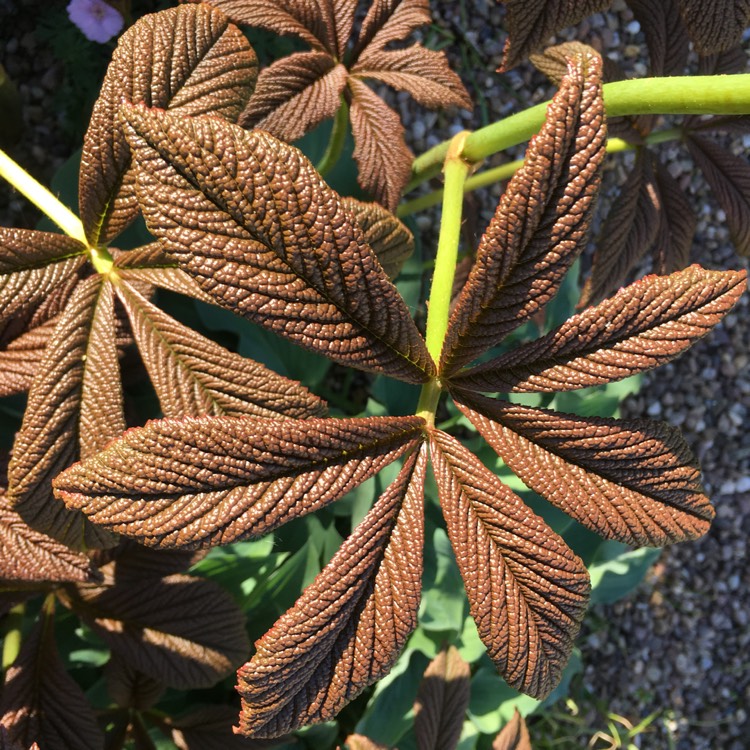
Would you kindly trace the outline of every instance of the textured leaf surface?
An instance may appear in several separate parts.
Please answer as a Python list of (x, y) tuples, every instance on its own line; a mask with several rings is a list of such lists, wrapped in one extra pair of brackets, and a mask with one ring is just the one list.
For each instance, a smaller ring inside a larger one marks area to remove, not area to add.
[(600, 301), (622, 286), (631, 270), (651, 247), (658, 234), (660, 217), (658, 196), (653, 167), (653, 158), (648, 149), (639, 149), (633, 170), (629, 174), (608, 215), (599, 238), (590, 275), (583, 286), (579, 306), (583, 307)]
[(35, 582), (92, 581), (97, 579), (96, 567), (88, 557), (72, 550), (49, 537), (29, 527), (18, 514), (9, 508), (3, 490), (0, 494), (0, 579), (7, 581), (22, 581)]
[(440, 499), (450, 538), (469, 599), (470, 611), (489, 655), (509, 685), (536, 698), (543, 698), (556, 686), (567, 662), (589, 598), (589, 578), (584, 564), (548, 526), (456, 440), (445, 433), (435, 430), (431, 434), (431, 452)]
[(389, 750), (387, 745), (380, 744), (363, 735), (357, 734), (351, 734), (345, 740), (344, 745), (347, 750)]
[(655, 173), (659, 199), (661, 206), (659, 229), (655, 243), (655, 271), (660, 274), (669, 274), (685, 268), (689, 265), (690, 253), (697, 223), (697, 218), (687, 197), (676, 181), (670, 174), (667, 168), (657, 160)]
[(45, 349), (56, 324), (57, 320), (53, 317), (50, 321), (26, 331), (8, 343), (4, 350), (0, 351), (0, 397), (15, 394), (29, 389), (35, 376), (39, 371)]
[(151, 579), (145, 587), (143, 581), (132, 578), (120, 581), (115, 577), (112, 585), (69, 587), (60, 595), (66, 605), (72, 609), (115, 651), (135, 669), (178, 689), (208, 688), (226, 676), (246, 657), (249, 647), (243, 614), (231, 597), (212, 581), (183, 575), (173, 575), (158, 579)]
[(646, 0), (628, 0), (628, 5), (639, 23), (645, 36), (649, 54), (649, 73), (653, 76), (664, 76), (679, 75), (683, 73), (687, 60), (689, 48), (689, 39), (680, 15), (678, 0), (661, 0), (657, 3)]
[(350, 112), (354, 144), (353, 156), (359, 167), (359, 184), (378, 201), (391, 211), (395, 210), (411, 173), (413, 155), (404, 142), (404, 130), (398, 115), (364, 83), (351, 77), (348, 83), (352, 98)]
[(119, 124), (118, 110), (122, 102), (143, 102), (150, 106), (175, 110), (187, 115), (210, 113), (235, 121), (250, 98), (257, 75), (257, 58), (243, 34), (219, 11), (202, 4), (184, 5), (142, 17), (121, 36), (96, 101), (83, 147), (80, 175), (80, 214), (91, 245), (110, 240), (134, 219), (137, 213), (130, 151)]
[(70, 508), (82, 509), (94, 522), (154, 547), (206, 547), (264, 534), (283, 523), (331, 503), (404, 453), (419, 440), (424, 421), (417, 417), (287, 420), (236, 417), (152, 421), (143, 428), (133, 429), (94, 458), (73, 467), (56, 479), (55, 486)]
[(707, 13), (706, 3), (701, 0), (680, 0), (682, 15), (696, 49), (700, 54), (710, 54), (726, 50), (740, 43), (743, 30), (750, 24), (750, 0), (715, 0)]
[(603, 10), (611, 4), (611, 0), (505, 0), (506, 10), (506, 21), (509, 37), (505, 48), (502, 69), (506, 71), (518, 64), (531, 53), (543, 46), (549, 37), (561, 29), (575, 24), (593, 13)]
[(501, 341), (506, 334), (531, 317), (555, 295), (566, 272), (585, 245), (594, 200), (600, 181), (599, 168), (605, 152), (606, 130), (602, 105), (599, 57), (590, 56), (571, 63), (568, 75), (547, 110), (547, 122), (530, 143), (523, 166), (513, 177), (479, 246), (475, 264), (452, 312), (441, 358), (441, 371), (448, 375)]
[(514, 709), (514, 714), (512, 718), (503, 728), (493, 741), (492, 750), (532, 750), (529, 734), (526, 724), (518, 709)]
[(405, 261), (410, 257), (414, 250), (414, 238), (408, 228), (390, 212), (377, 203), (373, 202), (365, 202), (349, 197), (344, 197), (341, 202), (354, 216), (356, 222), (362, 230), (366, 241), (374, 251), (384, 270), (390, 278), (395, 278), (401, 270)]
[(415, 733), (418, 750), (455, 750), (459, 742), (471, 691), (471, 676), (470, 665), (463, 660), (455, 646), (443, 647), (426, 669), (417, 694), (415, 705)]
[(281, 416), (301, 418), (325, 415), (325, 403), (298, 383), (278, 375), (262, 365), (233, 353), (173, 319), (132, 289), (122, 285), (117, 291), (130, 317), (135, 338), (160, 402), (165, 417), (215, 415), (276, 417)]
[(274, 737), (313, 722), (329, 721), (366, 687), (387, 674), (416, 625), (421, 592), (423, 534), (423, 489), (426, 461), (426, 447), (409, 456), (397, 479), (384, 493), (323, 570), (290, 610), (257, 642), (254, 658), (238, 671), (238, 688), (243, 700), (239, 731), (250, 736)]
[(404, 302), (380, 268), (360, 229), (353, 225), (337, 194), (329, 188), (302, 153), (261, 131), (247, 132), (215, 118), (186, 118), (130, 106), (126, 116), (132, 128), (131, 140), (139, 165), (139, 195), (149, 228), (206, 292), (227, 307), (296, 342), (344, 364), (381, 372), (412, 382), (424, 382), (435, 369)]
[(262, 71), (258, 79), (255, 91), (240, 119), (240, 124), (245, 128), (256, 127), (269, 132), (287, 142), (296, 140), (325, 120), (335, 115), (340, 105), (348, 74), (346, 68), (324, 52), (313, 51), (293, 54), (276, 61)]
[(694, 265), (670, 276), (648, 276), (621, 290), (611, 298), (574, 316), (544, 337), (521, 346), (495, 359), (453, 377), (451, 381), (460, 387), (482, 392), (551, 392), (571, 390), (615, 381), (658, 366), (673, 359), (710, 331), (738, 300), (746, 287), (746, 273), (734, 271), (708, 271)]
[(405, 49), (396, 50), (374, 49), (366, 49), (351, 70), (351, 74), (363, 79), (368, 78), (380, 81), (398, 90), (406, 91), (421, 105), (431, 108), (458, 106), (471, 109), (472, 103), (459, 77), (449, 66), (448, 59), (444, 52), (427, 49), (418, 45), (413, 45)]
[(636, 546), (660, 546), (699, 537), (706, 532), (714, 515), (713, 509), (701, 486), (698, 464), (678, 430), (664, 423), (647, 420), (619, 420), (578, 416), (475, 397), (458, 405), (503, 460), (528, 486), (588, 528), (602, 536)]
[(85, 246), (76, 240), (66, 236), (41, 231), (0, 227), (0, 320), (10, 319), (21, 311), (32, 307), (47, 298), (51, 292), (61, 284), (62, 280), (76, 273), (85, 263)]
[(696, 165), (700, 168), (726, 215), (726, 220), (733, 240), (739, 253), (746, 256), (750, 255), (750, 165), (746, 158), (736, 156), (710, 140), (696, 135), (690, 135), (685, 141)]
[(135, 709), (141, 711), (149, 709), (157, 702), (164, 692), (166, 687), (161, 681), (144, 674), (135, 668), (132, 663), (113, 651), (103, 670), (108, 694), (118, 706)]
[(25, 639), (17, 659), (6, 673), (0, 703), (0, 726), (8, 731), (3, 740), (18, 743), (24, 750), (39, 742), (44, 750), (102, 750), (104, 739), (93, 711), (77, 683), (67, 672), (54, 644), (54, 628), (51, 619), (43, 617)]
[(406, 38), (416, 29), (431, 22), (428, 0), (373, 0), (370, 4), (367, 14), (363, 22), (354, 52), (355, 59), (366, 47), (372, 50), (382, 49), (390, 43), (399, 41)]
[(272, 747), (278, 743), (260, 740), (252, 740), (233, 732), (233, 726), (237, 720), (237, 710), (230, 706), (207, 706), (194, 709), (187, 714), (174, 719), (167, 719), (167, 723), (172, 729), (172, 739), (178, 750), (261, 750)]
[(74, 548), (102, 546), (110, 537), (86, 522), (82, 514), (68, 510), (51, 495), (51, 479), (76, 460), (81, 452), (93, 452), (124, 429), (119, 374), (114, 333), (111, 285), (96, 276), (79, 283), (48, 344), (38, 375), (31, 388), (22, 426), (15, 440), (10, 464), (8, 497), (12, 506), (30, 526), (51, 536)]

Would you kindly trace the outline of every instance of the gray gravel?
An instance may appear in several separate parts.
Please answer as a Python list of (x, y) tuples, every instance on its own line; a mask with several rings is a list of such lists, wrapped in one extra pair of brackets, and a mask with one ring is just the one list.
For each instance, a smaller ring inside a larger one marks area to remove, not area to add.
[[(687, 441), (701, 459), (705, 485), (716, 506), (717, 519), (704, 539), (668, 549), (643, 585), (627, 601), (593, 610), (580, 640), (585, 668), (584, 686), (612, 710), (636, 721), (655, 711), (660, 713), (653, 730), (638, 741), (642, 749), (737, 750), (750, 747), (750, 574), (747, 558), (750, 532), (750, 431), (747, 426), (750, 409), (750, 297), (745, 296), (732, 314), (710, 335), (678, 360), (646, 376), (641, 393), (623, 405), (626, 416), (651, 416), (682, 426)], [(500, 29), (503, 9), (492, 0), (432, 1), (436, 23), (454, 34), (456, 42), (447, 49), (461, 70), (459, 50), (484, 68), (469, 84), (473, 94), (480, 92), (484, 111), (433, 113), (414, 106), (406, 96), (392, 98), (407, 123), (413, 149), (418, 153), (461, 129), (481, 127), (483, 116), (495, 121), (526, 104), (547, 99), (553, 89), (528, 66), (502, 76), (493, 72), (500, 62), (504, 37)], [(36, 0), (0, 0), (0, 18), (11, 23), (0, 23), (0, 60), (19, 83), (29, 131), (13, 155), (39, 178), (48, 179), (73, 146), (57, 136), (59, 123), (49, 101), (60, 74), (50, 51), (34, 38)], [(734, 255), (721, 215), (683, 153), (674, 150), (675, 170), (689, 186), (701, 220), (693, 250), (693, 260), (711, 268), (748, 267)], [(579, 38), (605, 50), (615, 47), (622, 52), (621, 62), (643, 76), (642, 39), (623, 3), (615, 3), (615, 13), (597, 15), (564, 38)], [(0, 224), (32, 226), (37, 214), (0, 184)], [(489, 219), (501, 190), (499, 186), (476, 195), (480, 228)], [(434, 224), (435, 212), (422, 215), (418, 223), (429, 233)], [(606, 180), (615, 180), (619, 171), (615, 165)], [(736, 144), (738, 153), (750, 146), (749, 142)]]

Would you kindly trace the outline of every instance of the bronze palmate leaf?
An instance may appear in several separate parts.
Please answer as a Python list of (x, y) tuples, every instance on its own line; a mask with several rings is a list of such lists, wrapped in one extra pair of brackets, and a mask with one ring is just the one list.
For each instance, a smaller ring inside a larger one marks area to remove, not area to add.
[[(683, 540), (704, 532), (712, 513), (692, 457), (672, 428), (651, 422), (603, 420), (522, 407), (482, 395), (496, 390), (564, 390), (623, 378), (672, 359), (709, 330), (736, 302), (744, 288), (745, 274), (692, 269), (664, 278), (654, 276), (575, 316), (545, 337), (474, 367), (468, 366), (549, 303), (585, 243), (606, 140), (598, 57), (581, 55), (572, 61), (544, 125), (481, 240), (477, 260), (454, 309), (437, 373), (406, 308), (338, 195), (321, 181), (300, 153), (266, 134), (244, 132), (229, 123), (124, 106), (138, 171), (137, 186), (147, 223), (173, 258), (213, 298), (312, 349), (327, 351), (338, 361), (448, 391), (478, 429), (528, 484), (604, 535), (638, 544)], [(257, 644), (255, 656), (240, 669), (241, 731), (256, 737), (273, 737), (310, 722), (325, 721), (389, 669), (416, 623), (421, 565), (423, 475), (429, 446), (444, 517), (478, 630), (492, 659), (511, 685), (541, 699), (557, 685), (588, 601), (589, 583), (585, 566), (563, 541), (458, 440), (432, 426), (429, 413), (413, 417), (277, 420), (248, 416), (160, 420), (129, 431), (98, 454), (65, 471), (54, 482), (59, 497), (100, 524), (154, 546), (196, 548), (260, 534), (333, 501), (387, 464), (403, 456), (402, 472), (299, 600)]]

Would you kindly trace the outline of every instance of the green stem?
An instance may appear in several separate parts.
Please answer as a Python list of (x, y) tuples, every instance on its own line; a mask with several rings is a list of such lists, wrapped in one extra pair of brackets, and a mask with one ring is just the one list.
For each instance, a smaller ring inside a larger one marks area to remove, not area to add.
[(25, 605), (22, 603), (11, 608), (5, 618), (5, 635), (3, 640), (2, 667), (6, 671), (15, 661), (20, 651), (22, 639), (22, 627), (25, 609)]
[(4, 152), (0, 149), (0, 177), (4, 178), (35, 205), (69, 236), (83, 243), (88, 245), (83, 226), (79, 218), (45, 187), (38, 182)]
[(346, 137), (348, 121), (348, 106), (344, 97), (342, 95), (339, 108), (335, 116), (331, 133), (327, 147), (323, 156), (316, 167), (317, 171), (323, 176), (331, 170), (340, 157), (344, 147)]
[[(604, 84), (603, 91), (607, 115), (611, 117), (642, 114), (750, 114), (750, 74), (655, 78), (620, 81)], [(492, 154), (528, 140), (542, 125), (549, 102), (545, 102), (471, 133), (466, 140), (464, 156), (469, 162), (477, 162)], [(435, 175), (447, 154), (449, 142), (445, 142), (434, 147), (414, 160), (412, 178), (407, 191)]]
[[(469, 177), (464, 184), (464, 192), (467, 193), (480, 188), (510, 179), (523, 164), (524, 160), (520, 159), (484, 171)], [(443, 189), (438, 189), (422, 196), (400, 204), (397, 209), (397, 216), (404, 217), (438, 204), (441, 200), (443, 193)], [(652, 133), (644, 139), (644, 143), (652, 145), (682, 138), (682, 131), (678, 128), (670, 128)], [(612, 138), (607, 141), (607, 152), (611, 154), (635, 149), (637, 146), (619, 138)]]
[[(464, 185), (472, 166), (463, 157), (463, 148), (469, 132), (465, 131), (456, 135), (451, 141), (445, 160), (445, 185), (443, 197), (443, 209), (434, 270), (428, 306), (428, 314), (426, 328), (426, 340), (427, 348), (433, 359), (438, 363), (447, 330), (451, 297), (458, 254), (462, 216)], [(418, 415), (424, 417), (429, 424), (434, 424), (434, 416), (441, 390), (440, 383), (432, 381), (423, 387), (417, 409)]]

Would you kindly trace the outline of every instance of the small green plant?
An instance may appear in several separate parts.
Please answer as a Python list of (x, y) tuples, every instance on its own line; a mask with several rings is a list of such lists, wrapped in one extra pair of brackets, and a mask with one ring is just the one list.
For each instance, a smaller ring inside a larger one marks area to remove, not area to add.
[[(392, 213), (407, 178), (401, 161), (388, 163), (389, 147), (403, 153), (400, 127), (360, 79), (369, 77), (425, 93), (424, 104), (466, 103), (465, 93), (440, 54), (417, 47), (388, 49), (429, 18), (424, 1), (374, 2), (351, 40), (356, 4), (222, 0), (214, 5), (190, 3), (139, 19), (120, 39), (85, 136), (80, 169), (80, 220), (0, 152), (0, 173), (33, 199), (65, 233), (0, 228), (0, 316), (4, 345), (0, 385), (5, 395), (29, 390), (22, 423), (14, 441), (2, 514), (1, 591), (8, 615), (0, 725), (10, 747), (92, 748), (151, 747), (156, 734), (180, 747), (251, 746), (229, 733), (227, 696), (210, 696), (203, 722), (155, 707), (166, 689), (206, 689), (238, 667), (239, 734), (278, 739), (309, 724), (330, 722), (354, 700), (377, 706), (379, 689), (403, 651), (418, 664), (447, 635), (502, 674), (509, 686), (541, 701), (559, 685), (591, 593), (587, 562), (602, 580), (622, 561), (622, 545), (655, 547), (704, 534), (713, 516), (696, 461), (676, 429), (662, 423), (569, 413), (561, 407), (570, 391), (606, 386), (670, 361), (706, 333), (734, 306), (747, 285), (745, 273), (688, 268), (639, 280), (597, 304), (548, 324), (545, 334), (530, 341), (527, 333), (560, 299), (567, 275), (586, 246), (606, 150), (606, 110), (631, 115), (645, 108), (726, 113), (750, 111), (746, 78), (644, 80), (602, 88), (600, 56), (584, 50), (566, 58), (566, 73), (552, 102), (472, 134), (465, 132), (413, 162), (414, 183), (444, 165), (443, 213), (423, 336), (393, 281), (413, 250), (411, 234)], [(216, 343), (163, 311), (151, 300), (155, 286), (228, 311), (334, 364), (416, 389), (415, 408), (402, 412), (327, 416), (327, 404), (308, 388)], [(479, 243), (464, 287), (453, 296), (464, 192), (475, 163), (484, 155), (521, 142), (537, 131)], [(264, 130), (243, 128), (236, 122), (286, 127), (303, 107), (294, 138), (329, 115), (335, 119), (324, 168), (336, 160), (349, 113), (363, 186), (386, 206), (343, 197), (331, 188), (301, 151)], [(56, 650), (56, 632), (74, 629), (73, 615), (84, 624), (83, 638), (101, 639), (110, 654), (106, 699), (97, 716)], [(333, 521), (319, 549), (306, 537), (290, 550), (256, 541), (286, 525), (294, 528), (383, 475), (381, 491), (346, 516), (343, 542)], [(129, 429), (122, 357), (138, 350), (164, 417)], [(249, 41), (224, 12), (246, 24), (299, 35), (313, 46), (261, 72)], [(183, 572), (221, 571), (227, 565), (234, 595), (281, 615), (250, 652), (241, 608), (213, 581)], [(458, 598), (458, 625), (419, 626), (424, 579)], [(594, 532), (612, 544), (601, 558), (582, 559), (536, 508), (549, 517), (575, 519), (578, 535)], [(116, 247), (141, 214), (150, 240), (126, 250)], [(332, 735), (301, 734), (311, 746), (346, 740), (352, 727), (343, 719)], [(476, 746), (480, 710), (469, 704), (474, 729), (455, 723), (456, 740)], [(281, 608), (283, 580), (298, 574), (307, 587)], [(518, 717), (506, 734), (520, 748), (528, 744)], [(436, 571), (422, 555), (444, 543)], [(473, 678), (499, 679), (480, 665)]]

